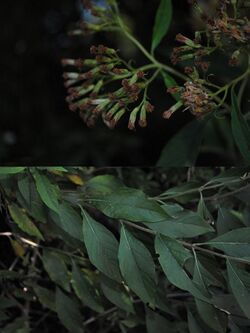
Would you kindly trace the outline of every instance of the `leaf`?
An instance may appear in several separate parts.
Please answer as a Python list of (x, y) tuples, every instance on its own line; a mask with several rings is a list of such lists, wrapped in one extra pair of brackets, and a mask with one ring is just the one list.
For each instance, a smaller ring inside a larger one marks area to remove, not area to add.
[[(177, 332), (177, 327), (173, 327), (175, 326), (168, 320), (164, 317), (157, 313), (147, 308), (146, 311), (146, 321), (147, 333), (162, 333), (169, 332), (169, 333), (173, 332)], [(166, 330), (167, 327), (167, 332)]]
[(141, 190), (125, 187), (109, 193), (105, 195), (93, 198), (88, 201), (102, 212), (109, 217), (119, 219), (123, 219), (128, 220), (134, 222), (156, 222), (164, 220), (169, 217), (167, 213), (163, 210), (159, 204), (147, 198), (145, 194)]
[(48, 308), (53, 311), (56, 311), (55, 300), (55, 295), (53, 291), (43, 287), (36, 285), (35, 284), (34, 290), (38, 298), (40, 303), (44, 306)]
[[(207, 325), (215, 331), (221, 333), (225, 333), (227, 325), (227, 315), (223, 312), (213, 306), (213, 305), (195, 298), (196, 307), (201, 318)], [(205, 281), (203, 277), (204, 273), (204, 270), (201, 265), (195, 252), (195, 264), (193, 277), (193, 281), (198, 285), (200, 289), (206, 297), (210, 298), (210, 294)]]
[(123, 225), (121, 231), (121, 235), (118, 255), (121, 273), (129, 287), (146, 303), (155, 304), (156, 278), (155, 265), (153, 259), (149, 251), (143, 243), (135, 238)]
[(230, 286), (235, 297), (242, 310), (248, 319), (250, 319), (250, 289), (247, 289), (247, 288), (241, 278), (241, 272), (239, 268), (232, 262), (234, 261), (227, 260), (227, 269), (229, 281)]
[(213, 247), (221, 250), (225, 252), (226, 254), (243, 259), (250, 262), (250, 227), (245, 227), (243, 228), (235, 229), (217, 237), (202, 244), (207, 244)]
[(223, 207), (219, 207), (218, 212), (218, 214), (216, 224), (218, 235), (224, 234), (227, 232), (240, 227), (240, 223), (238, 219), (237, 219), (231, 211)]
[(183, 211), (177, 214), (176, 218), (166, 219), (165, 221), (152, 223), (150, 224), (146, 224), (149, 228), (169, 237), (178, 238), (187, 237), (193, 237), (211, 232), (214, 232), (214, 229), (197, 214), (197, 213), (189, 211)]
[(72, 279), (71, 281), (75, 292), (84, 305), (88, 306), (88, 307), (97, 312), (101, 312), (104, 311), (103, 305), (102, 305), (98, 296), (93, 286), (86, 277), (84, 273), (78, 268), (75, 262), (73, 262)]
[(160, 157), (157, 163), (157, 167), (191, 166), (195, 165), (204, 133), (204, 129), (208, 119), (207, 117), (199, 121), (196, 119), (189, 123), (185, 126), (173, 137), (168, 141), (166, 145), (163, 149)]
[(40, 196), (43, 202), (51, 209), (56, 212), (58, 212), (59, 206), (59, 201), (58, 203), (59, 197), (59, 188), (55, 185), (50, 182), (49, 178), (44, 175), (37, 173), (39, 172), (34, 172), (34, 177), (36, 184), (37, 189)]
[(122, 285), (113, 280), (110, 279), (103, 275), (101, 279), (101, 284), (102, 290), (106, 298), (112, 303), (123, 310), (130, 313), (135, 313), (135, 312), (131, 298), (129, 296)]
[(79, 309), (76, 302), (75, 302), (71, 299), (73, 298), (68, 296), (59, 289), (61, 288), (57, 288), (56, 291), (56, 310), (59, 318), (62, 323), (67, 329), (68, 330), (73, 333), (82, 333), (84, 332), (83, 327), (83, 319)]
[(58, 214), (52, 212), (51, 216), (52, 216), (54, 222), (67, 233), (71, 236), (82, 241), (83, 241), (82, 226), (82, 219), (79, 213), (67, 203), (61, 203), (63, 204), (59, 204), (58, 213)]
[(32, 178), (26, 175), (23, 177), (18, 179), (17, 185), (20, 192), (20, 196), (18, 192), (17, 195), (17, 199), (22, 206), (29, 211), (29, 214), (37, 220), (41, 222), (46, 223), (47, 220), (46, 209), (44, 206), (39, 194), (38, 193), (34, 182)]
[(44, 239), (38, 228), (35, 225), (25, 213), (22, 209), (21, 209), (15, 204), (11, 204), (13, 205), (8, 205), (8, 208), (11, 216), (14, 221), (18, 226), (21, 230), (32, 236), (34, 236), (42, 240), (44, 240)]
[(42, 258), (44, 267), (46, 270), (52, 281), (59, 285), (67, 291), (70, 291), (69, 280), (68, 272), (67, 267), (65, 263), (61, 257), (57, 254), (53, 252), (46, 250), (43, 251), (43, 256)]
[(183, 267), (185, 261), (192, 257), (189, 251), (183, 247), (180, 243), (170, 238), (161, 235), (157, 235), (155, 241), (155, 249), (157, 254), (159, 254), (159, 261), (162, 268), (166, 276), (170, 282), (175, 286), (179, 288), (190, 292), (193, 296), (206, 301), (208, 300), (196, 286), (193, 281), (192, 281)]
[(83, 233), (85, 245), (91, 262), (95, 267), (110, 278), (120, 282), (121, 280), (117, 255), (118, 255), (118, 242), (113, 234), (105, 227), (101, 224), (97, 222), (86, 212), (82, 209), (83, 225)]
[(191, 312), (189, 310), (188, 313), (188, 324), (189, 332), (192, 333), (203, 333), (203, 329), (201, 328)]
[(151, 48), (152, 52), (154, 51), (168, 31), (169, 28), (171, 23), (173, 11), (172, 6), (172, 1), (170, 0), (161, 0), (160, 4), (157, 11), (153, 30), (152, 44)]
[(237, 97), (233, 89), (232, 88), (231, 93), (232, 110), (231, 113), (231, 122), (232, 130), (235, 142), (238, 147), (239, 150), (245, 161), (245, 162), (250, 163), (250, 129), (247, 122), (243, 116), (240, 110), (238, 102)]
[(25, 167), (0, 167), (0, 173), (1, 175), (16, 174), (21, 172), (25, 170), (27, 168)]
[[(173, 87), (177, 87), (178, 85), (174, 78), (169, 74), (166, 72), (162, 72), (163, 79), (166, 87), (169, 88)], [(180, 93), (171, 93), (171, 94), (173, 97), (177, 102), (180, 101), (181, 97)]]

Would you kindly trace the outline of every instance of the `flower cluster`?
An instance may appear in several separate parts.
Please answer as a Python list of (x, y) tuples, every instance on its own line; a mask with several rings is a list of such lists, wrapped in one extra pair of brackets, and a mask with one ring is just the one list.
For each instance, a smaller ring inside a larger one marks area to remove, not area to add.
[(184, 84), (184, 87), (172, 87), (167, 90), (170, 94), (180, 93), (180, 100), (169, 109), (164, 112), (162, 116), (166, 119), (169, 119), (173, 113), (183, 106), (185, 107), (185, 110), (189, 110), (191, 113), (197, 117), (203, 116), (213, 111), (216, 107), (216, 103), (212, 99), (205, 87), (201, 84), (193, 81), (189, 81)]
[[(89, 59), (62, 59), (63, 66), (67, 66), (68, 71), (63, 74), (65, 81), (65, 86), (68, 91), (67, 101), (71, 111), (79, 111), (80, 116), (88, 126), (93, 126), (96, 122), (97, 118), (101, 117), (106, 125), (113, 129), (124, 114), (129, 113), (128, 129), (134, 129), (136, 120), (138, 120), (139, 125), (143, 127), (147, 126), (147, 113), (153, 111), (154, 107), (147, 101), (145, 90), (142, 98), (139, 97), (148, 84), (143, 71), (133, 69), (122, 60), (118, 55), (116, 50), (107, 47), (103, 45), (98, 46), (91, 46), (90, 51), (94, 58)], [(132, 106), (131, 110), (128, 106)]]
[[(197, 32), (194, 41), (180, 34), (176, 36), (176, 40), (186, 45), (174, 49), (172, 56), (173, 65), (182, 60), (193, 59), (199, 63), (202, 57), (209, 55), (216, 50), (219, 49), (228, 53), (226, 54), (231, 54), (229, 61), (229, 65), (234, 66), (238, 64), (241, 53), (245, 51), (249, 47), (250, 29), (249, 21), (247, 17), (242, 15), (240, 8), (240, 1), (218, 0), (216, 8), (211, 14), (207, 13), (198, 0), (189, 0), (188, 2), (199, 9), (202, 18), (206, 25), (205, 31), (201, 32)], [(201, 41), (206, 37), (206, 45), (201, 45)]]

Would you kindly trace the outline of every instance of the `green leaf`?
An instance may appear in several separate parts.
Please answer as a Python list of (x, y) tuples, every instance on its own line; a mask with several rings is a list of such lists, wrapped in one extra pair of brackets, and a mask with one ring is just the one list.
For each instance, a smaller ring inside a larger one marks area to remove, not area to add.
[(51, 215), (55, 224), (61, 228), (67, 233), (71, 236), (82, 241), (83, 241), (82, 226), (82, 219), (79, 213), (67, 203), (61, 203), (63, 204), (59, 204), (58, 213), (59, 214), (52, 212), (52, 214)]
[(43, 251), (43, 256), (42, 258), (44, 267), (46, 270), (52, 281), (56, 283), (66, 290), (66, 291), (70, 291), (69, 279), (67, 267), (64, 261), (60, 255), (59, 257), (59, 254), (46, 250)]
[(169, 237), (178, 238), (187, 237), (193, 237), (211, 232), (214, 232), (214, 229), (195, 212), (187, 211), (183, 211), (177, 214), (176, 213), (176, 218), (166, 219), (165, 221), (152, 223), (150, 224), (146, 224), (149, 228), (160, 233)]
[(101, 284), (102, 290), (106, 298), (112, 303), (123, 310), (130, 313), (135, 313), (135, 312), (131, 298), (129, 296), (122, 285), (113, 280), (110, 279), (103, 275), (101, 279)]
[(201, 120), (196, 119), (189, 123), (185, 126), (172, 138), (168, 141), (162, 152), (157, 164), (158, 167), (191, 166), (195, 165), (201, 144), (204, 132), (204, 128), (208, 119), (207, 117)]
[(101, 312), (104, 311), (103, 305), (102, 305), (93, 285), (92, 285), (86, 277), (84, 273), (78, 268), (75, 262), (73, 262), (72, 279), (72, 284), (75, 292), (84, 305), (88, 306), (88, 307), (97, 312)]
[(25, 176), (19, 178), (18, 181), (17, 185), (20, 192), (20, 197), (18, 192), (17, 194), (17, 199), (21, 205), (29, 211), (29, 214), (37, 220), (41, 222), (46, 223), (47, 222), (47, 218), (46, 209), (44, 206), (39, 194), (38, 193), (34, 182), (32, 178), (26, 175), (23, 175)]
[[(207, 325), (215, 331), (221, 333), (225, 333), (227, 325), (227, 315), (223, 312), (213, 306), (213, 305), (195, 298), (196, 307), (201, 318)], [(206, 297), (210, 298), (210, 294), (205, 281), (204, 276), (204, 270), (199, 261), (195, 253), (195, 264), (193, 277), (193, 281), (198, 285), (200, 289)]]
[(68, 332), (77, 333), (82, 333), (84, 332), (83, 327), (83, 318), (78, 307), (77, 303), (72, 300), (72, 297), (69, 297), (58, 288), (56, 290), (56, 310), (59, 318), (63, 325), (70, 331)]
[(193, 296), (206, 301), (208, 300), (198, 288), (190, 278), (187, 273), (183, 268), (185, 261), (192, 257), (189, 251), (183, 247), (180, 243), (170, 238), (161, 235), (157, 235), (155, 241), (155, 245), (156, 253), (159, 254), (159, 261), (162, 268), (169, 281), (174, 285), (179, 288), (190, 292)]
[(236, 265), (233, 261), (227, 260), (227, 269), (229, 281), (230, 286), (235, 297), (242, 310), (248, 319), (250, 319), (250, 289), (247, 289), (246, 285), (244, 283), (241, 278), (241, 271)]
[(14, 221), (18, 226), (21, 230), (32, 236), (34, 236), (42, 240), (44, 240), (44, 239), (38, 228), (35, 225), (25, 213), (22, 209), (21, 209), (15, 204), (11, 204), (13, 205), (8, 205), (8, 208), (11, 216)]
[(189, 310), (188, 313), (188, 324), (189, 332), (192, 333), (204, 333), (203, 329), (201, 328), (193, 315)]
[[(177, 332), (177, 327), (173, 327), (175, 326), (168, 320), (164, 317), (157, 313), (147, 308), (146, 311), (146, 321), (147, 333), (162, 333), (169, 332), (169, 333), (173, 332)], [(167, 331), (166, 329), (167, 327)]]
[(34, 177), (36, 184), (36, 185), (38, 192), (41, 197), (42, 201), (51, 209), (56, 212), (58, 212), (59, 208), (59, 201), (58, 203), (59, 197), (59, 189), (57, 185), (52, 184), (47, 176), (40, 174), (37, 172), (34, 173)]
[(0, 173), (1, 175), (16, 174), (21, 172), (25, 170), (27, 168), (25, 167), (0, 167)]
[(202, 244), (207, 244), (213, 247), (221, 250), (225, 252), (226, 254), (243, 259), (250, 262), (250, 227), (245, 227), (243, 228), (235, 229), (217, 237)]
[(146, 303), (155, 304), (156, 278), (155, 265), (153, 259), (150, 252), (142, 242), (138, 240), (123, 226), (121, 230), (121, 234), (119, 250), (118, 254), (121, 273), (129, 287)]
[(231, 113), (231, 122), (232, 130), (235, 142), (239, 150), (245, 161), (245, 162), (250, 163), (250, 129), (247, 122), (241, 113), (238, 102), (237, 97), (233, 89), (232, 88), (231, 93), (232, 110)]
[(48, 308), (53, 311), (56, 311), (55, 300), (55, 295), (53, 291), (43, 287), (36, 285), (35, 284), (34, 290), (38, 298), (40, 303), (44, 306)]
[(154, 51), (168, 31), (169, 28), (171, 23), (173, 11), (172, 6), (172, 1), (170, 0), (161, 0), (161, 1), (156, 14), (155, 22), (153, 30), (152, 44), (151, 48), (152, 52)]
[(110, 278), (120, 282), (121, 280), (117, 255), (118, 255), (118, 242), (113, 234), (105, 227), (101, 224), (97, 222), (86, 212), (82, 209), (83, 225), (83, 233), (85, 245), (91, 262), (95, 267)]
[(167, 213), (163, 210), (159, 204), (147, 198), (145, 194), (140, 190), (125, 187), (119, 189), (115, 191), (102, 196), (97, 196), (94, 198), (89, 200), (89, 202), (106, 215), (112, 218), (128, 220), (134, 222), (156, 222), (161, 221), (169, 217)]
[[(178, 86), (177, 82), (175, 80), (171, 75), (166, 72), (162, 72), (163, 79), (165, 84), (167, 88), (176, 87)], [(180, 101), (181, 97), (181, 94), (179, 93), (171, 93), (171, 94), (173, 97), (177, 102)]]

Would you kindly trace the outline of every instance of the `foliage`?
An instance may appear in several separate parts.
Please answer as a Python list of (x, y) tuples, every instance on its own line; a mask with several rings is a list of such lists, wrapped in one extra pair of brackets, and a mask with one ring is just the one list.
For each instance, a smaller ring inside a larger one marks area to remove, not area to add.
[[(71, 32), (72, 35), (86, 35), (98, 32), (118, 32), (132, 42), (144, 55), (148, 63), (136, 68), (131, 60), (125, 60), (116, 49), (102, 45), (89, 47), (93, 58), (87, 59), (63, 59), (62, 64), (67, 67), (64, 74), (65, 86), (68, 90), (67, 100), (71, 111), (78, 111), (81, 118), (86, 122), (88, 126), (92, 127), (100, 116), (108, 128), (114, 128), (122, 117), (129, 115), (128, 128), (134, 131), (137, 121), (140, 127), (146, 127), (148, 122), (149, 114), (158, 109), (158, 105), (154, 106), (150, 103), (149, 90), (157, 78), (163, 78), (168, 91), (175, 100), (175, 104), (163, 112), (163, 118), (168, 119), (179, 109), (188, 110), (195, 116), (194, 125), (189, 124), (181, 129), (177, 133), (167, 144), (161, 155), (158, 165), (163, 166), (185, 166), (194, 165), (201, 150), (201, 144), (206, 132), (206, 126), (199, 126), (205, 119), (210, 122), (214, 119), (221, 124), (225, 119), (227, 123), (231, 118), (232, 128), (232, 135), (245, 163), (249, 163), (249, 135), (248, 116), (241, 113), (241, 102), (249, 76), (249, 22), (245, 14), (249, 1), (218, 1), (208, 10), (206, 3), (194, 0), (189, 2), (196, 13), (205, 23), (203, 29), (195, 31), (194, 40), (178, 32), (176, 40), (183, 45), (175, 48), (166, 63), (160, 62), (154, 54), (161, 45), (169, 30), (173, 16), (172, 2), (168, 0), (161, 0), (155, 18), (150, 52), (140, 43), (126, 24), (115, 0), (107, 0), (104, 5), (93, 2), (89, 0), (83, 0), (83, 6), (90, 14), (90, 18), (80, 22)], [(235, 76), (232, 69), (227, 82), (220, 82), (220, 75), (217, 74), (213, 63), (218, 55), (226, 57), (227, 61), (225, 68), (238, 66), (241, 73)], [(182, 138), (187, 136), (191, 137), (189, 141), (182, 142)], [(178, 151), (184, 151), (182, 159), (178, 156)], [(199, 133), (193, 132), (193, 126), (199, 129)], [(178, 64), (182, 69), (175, 68)]]
[(166, 332), (166, 328), (171, 332), (250, 332), (250, 226), (249, 222), (250, 168), (232, 169), (219, 168), (139, 169), (120, 169), (100, 170), (93, 168), (30, 167), (26, 168), (0, 168), (1, 199), (0, 266), (0, 322), (1, 332), (47, 332), (57, 329), (63, 332)]

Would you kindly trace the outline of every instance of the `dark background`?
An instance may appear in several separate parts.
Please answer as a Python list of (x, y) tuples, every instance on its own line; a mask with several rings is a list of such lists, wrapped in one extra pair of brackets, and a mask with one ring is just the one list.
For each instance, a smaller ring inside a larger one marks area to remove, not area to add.
[[(89, 54), (89, 45), (100, 43), (117, 46), (126, 58), (135, 58), (137, 64), (142, 64), (145, 60), (125, 39), (113, 34), (101, 34), (88, 37), (69, 37), (66, 32), (82, 16), (82, 9), (78, 0), (48, 0), (38, 1), (24, 0), (20, 1), (2, 2), (2, 25), (0, 63), (1, 67), (0, 86), (1, 117), (0, 124), (0, 164), (27, 165), (94, 165), (98, 166), (113, 165), (154, 165), (160, 153), (166, 142), (181, 126), (192, 118), (189, 113), (179, 113), (170, 121), (162, 120), (161, 113), (174, 102), (166, 93), (163, 83), (159, 80), (151, 94), (152, 100), (157, 106), (154, 112), (150, 117), (148, 127), (132, 132), (127, 129), (127, 122), (121, 122), (116, 129), (112, 130), (105, 127), (101, 122), (93, 129), (88, 129), (78, 116), (69, 112), (65, 102), (66, 92), (63, 85), (62, 72), (60, 61), (62, 57), (84, 56)], [(145, 46), (150, 46), (155, 12), (159, 1), (128, 0), (119, 2), (136, 35)], [(193, 29), (192, 16), (186, 0), (174, 1), (174, 18), (171, 30), (157, 56), (161, 60), (166, 62), (171, 48), (175, 45), (174, 38), (175, 34), (181, 31), (188, 35)], [(223, 163), (218, 156), (203, 154), (199, 160), (199, 165)]]

